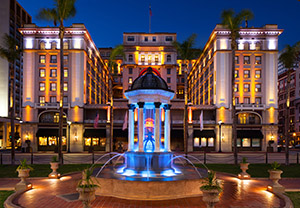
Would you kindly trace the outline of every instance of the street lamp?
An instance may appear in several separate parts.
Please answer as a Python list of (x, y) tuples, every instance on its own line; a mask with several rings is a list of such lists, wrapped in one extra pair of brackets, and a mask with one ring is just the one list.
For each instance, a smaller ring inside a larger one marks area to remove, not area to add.
[(217, 152), (222, 152), (221, 149), (221, 130), (222, 120), (219, 120), (218, 125), (219, 123), (219, 151)]
[(68, 127), (68, 139), (67, 148), (67, 152), (70, 153), (70, 125), (73, 123), (71, 121), (67, 121)]

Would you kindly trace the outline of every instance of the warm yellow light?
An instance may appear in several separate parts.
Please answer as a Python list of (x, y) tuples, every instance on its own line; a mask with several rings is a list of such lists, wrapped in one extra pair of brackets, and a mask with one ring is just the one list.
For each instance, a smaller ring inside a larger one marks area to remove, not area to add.
[(134, 113), (134, 121), (137, 122), (138, 120), (138, 110), (139, 109), (135, 108)]
[(107, 111), (107, 122), (110, 123), (110, 106), (108, 106)]
[(294, 131), (293, 136), (296, 136), (296, 133)]
[(163, 107), (161, 110), (161, 121), (164, 122), (165, 120), (165, 113)]
[(74, 122), (79, 122), (80, 118), (79, 112), (79, 108), (80, 107), (76, 106), (74, 108), (74, 115), (73, 119), (74, 117)]
[(192, 123), (192, 110), (190, 106), (188, 109), (188, 123)]

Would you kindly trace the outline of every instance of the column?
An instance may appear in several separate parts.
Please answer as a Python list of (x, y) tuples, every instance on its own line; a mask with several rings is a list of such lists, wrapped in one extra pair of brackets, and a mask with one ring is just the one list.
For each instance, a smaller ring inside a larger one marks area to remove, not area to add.
[(138, 143), (138, 150), (139, 152), (143, 152), (144, 150), (143, 146), (144, 134), (144, 104), (146, 103), (142, 102), (138, 102), (139, 109), (138, 114), (139, 112), (138, 119), (138, 125), (139, 125), (138, 129), (139, 133), (138, 138), (139, 136)]
[(128, 151), (133, 151), (134, 149), (134, 115), (135, 105), (133, 104), (128, 104), (129, 110), (129, 115), (128, 119), (129, 117), (128, 126)]
[(165, 151), (171, 151), (170, 146), (170, 109), (171, 105), (170, 104), (166, 104), (164, 107), (165, 113), (165, 126), (164, 133), (165, 143), (164, 147)]
[(155, 108), (155, 126), (154, 130), (155, 146), (155, 152), (159, 152), (160, 150), (160, 138), (161, 140), (160, 135), (161, 137), (160, 132), (161, 132), (160, 129), (160, 119), (161, 121), (160, 114), (160, 109), (161, 103), (159, 102), (154, 102)]

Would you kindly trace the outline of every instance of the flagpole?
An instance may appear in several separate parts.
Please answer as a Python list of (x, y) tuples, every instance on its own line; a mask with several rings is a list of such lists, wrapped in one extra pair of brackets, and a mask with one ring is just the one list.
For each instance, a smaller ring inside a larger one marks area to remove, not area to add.
[(151, 33), (151, 15), (152, 17), (151, 12), (152, 12), (151, 9), (151, 3), (149, 6), (149, 33)]

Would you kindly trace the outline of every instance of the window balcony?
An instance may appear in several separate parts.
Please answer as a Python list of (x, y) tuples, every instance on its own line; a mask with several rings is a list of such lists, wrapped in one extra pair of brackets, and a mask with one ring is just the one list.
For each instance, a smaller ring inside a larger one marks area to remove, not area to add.
[(265, 110), (265, 105), (263, 104), (255, 104), (251, 103), (253, 104), (236, 104), (236, 109), (239, 110)]
[[(53, 109), (59, 109), (59, 103), (35, 103), (35, 106), (33, 107), (38, 108)], [(64, 108), (70, 108), (70, 103), (64, 103)]]

